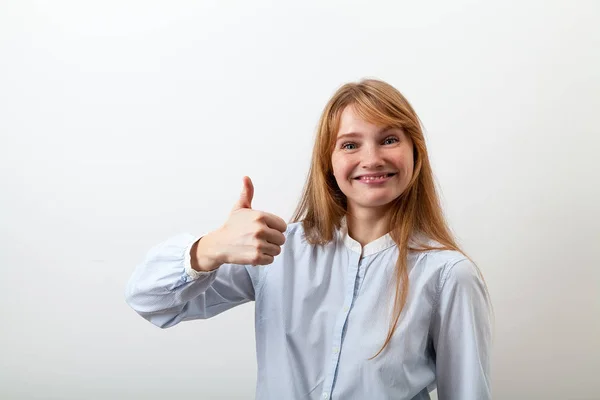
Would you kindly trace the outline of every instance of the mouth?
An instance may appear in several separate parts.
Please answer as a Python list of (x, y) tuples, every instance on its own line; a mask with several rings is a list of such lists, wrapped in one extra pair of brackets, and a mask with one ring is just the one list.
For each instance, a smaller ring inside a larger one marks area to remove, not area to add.
[(383, 182), (396, 175), (396, 173), (386, 173), (388, 174), (374, 175), (364, 176), (360, 176), (356, 178), (353, 179), (361, 182), (370, 183), (376, 183)]
[(394, 175), (396, 175), (396, 173), (383, 173), (385, 174), (377, 175), (365, 175), (354, 178), (352, 179), (360, 180), (358, 179), (371, 178), (379, 178), (390, 177)]

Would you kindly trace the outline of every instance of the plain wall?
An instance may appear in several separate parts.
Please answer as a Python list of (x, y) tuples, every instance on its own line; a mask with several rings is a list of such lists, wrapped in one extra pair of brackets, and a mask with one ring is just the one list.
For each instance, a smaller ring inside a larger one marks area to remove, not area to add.
[(207, 321), (190, 321), (166, 330), (156, 328), (135, 314), (124, 302), (125, 283), (151, 246), (181, 232), (201, 234), (221, 226), (239, 194), (244, 174), (252, 177), (255, 187), (254, 208), (274, 213), (289, 221), (307, 174), (317, 120), (327, 100), (341, 84), (368, 76), (384, 79), (406, 94), (423, 122), (431, 158), (449, 221), (466, 252), (477, 261), (489, 285), (496, 316), (493, 370), (495, 399), (599, 399), (600, 343), (600, 187), (598, 110), (600, 105), (600, 3), (596, 1), (453, 1), (449, 2), (245, 1), (158, 2), (154, 1), (11, 1), (0, 2), (0, 398), (12, 399), (253, 399), (256, 375), (252, 303), (241, 306)]

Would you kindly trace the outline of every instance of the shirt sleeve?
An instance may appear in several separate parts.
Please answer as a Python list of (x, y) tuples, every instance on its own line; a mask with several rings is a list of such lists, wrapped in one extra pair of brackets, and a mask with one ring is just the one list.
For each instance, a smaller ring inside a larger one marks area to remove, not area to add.
[(436, 358), (436, 371), (438, 394), (439, 400), (491, 400), (490, 373), (491, 337), (491, 305), (486, 286), (478, 269), (470, 260), (464, 259), (447, 267), (442, 274), (437, 304), (433, 312), (431, 331)]
[(190, 261), (190, 249), (199, 237), (188, 234), (184, 234), (172, 238), (152, 248), (147, 254), (144, 261), (137, 265), (126, 286), (125, 295), (126, 302), (140, 315), (155, 325), (164, 328), (170, 327), (182, 321), (194, 319), (207, 319), (233, 307), (255, 299), (254, 283), (258, 278), (258, 267), (230, 264), (225, 264), (210, 272), (199, 272), (192, 269)]

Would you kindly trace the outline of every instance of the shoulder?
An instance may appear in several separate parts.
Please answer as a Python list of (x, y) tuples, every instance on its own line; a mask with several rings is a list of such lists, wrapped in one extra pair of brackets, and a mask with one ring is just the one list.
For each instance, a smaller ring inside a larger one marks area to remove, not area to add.
[(304, 230), (302, 222), (295, 222), (287, 225), (287, 228), (284, 234), (286, 238), (286, 242), (283, 246), (291, 246), (296, 247), (302, 244), (305, 244), (305, 239)]
[(303, 233), (304, 231), (302, 222), (293, 222), (295, 223), (291, 223), (287, 224), (287, 228), (285, 232), (285, 236), (291, 235), (289, 236), (294, 236), (300, 233)]
[(483, 283), (483, 277), (477, 265), (463, 253), (459, 251), (449, 250), (429, 250), (424, 253), (424, 267), (428, 270), (429, 274), (433, 279), (438, 294), (443, 290), (450, 290), (457, 287), (466, 288), (476, 286), (481, 286)]

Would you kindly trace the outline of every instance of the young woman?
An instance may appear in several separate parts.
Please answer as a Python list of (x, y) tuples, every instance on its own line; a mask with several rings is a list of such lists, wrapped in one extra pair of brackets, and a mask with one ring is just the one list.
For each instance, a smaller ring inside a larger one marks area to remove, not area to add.
[(255, 300), (255, 320), (258, 369), (256, 399), (429, 399), (429, 391), (437, 387), (439, 400), (483, 400), (491, 398), (490, 381), (491, 305), (484, 281), (476, 265), (460, 250), (444, 220), (436, 191), (420, 121), (409, 103), (396, 88), (376, 79), (342, 85), (325, 107), (319, 125), (310, 168), (303, 195), (290, 224), (275, 215), (251, 209), (254, 188), (249, 178), (244, 176), (244, 188), (226, 223), (219, 229), (199, 237), (187, 234), (172, 238), (152, 249), (130, 278), (126, 292), (127, 302), (136, 312), (159, 327), (166, 328), (188, 319), (207, 319), (240, 304)]

